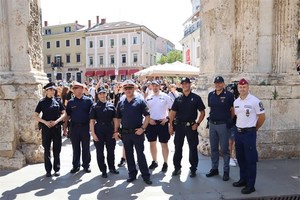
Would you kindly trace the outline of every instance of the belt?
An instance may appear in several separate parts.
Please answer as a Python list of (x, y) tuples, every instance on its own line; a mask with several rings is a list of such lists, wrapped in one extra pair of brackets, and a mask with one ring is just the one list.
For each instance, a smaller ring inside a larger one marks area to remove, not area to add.
[(240, 128), (237, 127), (237, 132), (241, 133), (242, 132), (256, 131), (256, 127)]
[(76, 127), (81, 127), (88, 126), (88, 123), (77, 123), (71, 122), (71, 126)]
[(224, 124), (227, 122), (223, 121), (217, 121), (209, 120), (209, 122), (215, 125)]
[(112, 122), (97, 122), (97, 124), (102, 125), (112, 125)]
[(183, 125), (187, 127), (188, 127), (192, 126), (196, 123), (192, 121), (193, 122), (184, 122), (180, 121), (176, 123), (182, 125)]
[(123, 134), (126, 133), (124, 134), (129, 133), (135, 133), (135, 129), (131, 129), (123, 128), (122, 129), (121, 133)]

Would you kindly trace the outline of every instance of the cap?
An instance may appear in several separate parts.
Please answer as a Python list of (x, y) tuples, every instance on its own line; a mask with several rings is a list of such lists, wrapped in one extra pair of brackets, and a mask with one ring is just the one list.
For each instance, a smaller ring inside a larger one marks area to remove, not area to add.
[(238, 83), (239, 85), (243, 85), (248, 84), (247, 79), (246, 81), (243, 77)]
[(147, 85), (151, 85), (151, 81), (147, 81), (146, 84)]
[(181, 84), (184, 83), (191, 83), (190, 79), (187, 77), (183, 78), (182, 77)]
[(97, 94), (104, 93), (108, 92), (107, 91), (105, 87), (99, 87), (97, 91)]
[(83, 87), (83, 88), (87, 86), (76, 81), (73, 81), (72, 84), (73, 88), (76, 87)]
[(151, 82), (151, 84), (160, 85), (160, 83), (156, 80), (155, 80)]
[(135, 86), (135, 83), (131, 80), (125, 80), (122, 84), (123, 89), (124, 88), (133, 87)]
[(51, 89), (56, 89), (55, 83), (51, 82), (47, 84), (42, 88), (46, 90)]
[(216, 78), (215, 76), (214, 83), (224, 83), (224, 80), (222, 76), (217, 76)]

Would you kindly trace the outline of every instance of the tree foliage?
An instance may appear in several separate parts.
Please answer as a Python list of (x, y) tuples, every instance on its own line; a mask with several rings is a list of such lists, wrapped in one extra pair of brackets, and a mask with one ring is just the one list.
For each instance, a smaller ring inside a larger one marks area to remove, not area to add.
[(168, 56), (162, 56), (158, 62), (159, 64), (172, 63), (176, 61), (178, 61), (182, 62), (183, 58), (182, 59), (183, 55), (182, 57), (182, 51), (176, 50), (172, 50), (174, 51), (170, 51), (167, 55)]

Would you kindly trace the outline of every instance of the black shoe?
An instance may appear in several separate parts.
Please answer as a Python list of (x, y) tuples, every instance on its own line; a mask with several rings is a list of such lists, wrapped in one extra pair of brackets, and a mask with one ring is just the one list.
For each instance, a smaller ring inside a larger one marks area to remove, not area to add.
[(244, 194), (249, 194), (253, 192), (255, 192), (255, 188), (253, 187), (247, 186), (241, 190), (241, 193)]
[(136, 177), (131, 177), (126, 180), (128, 183), (135, 181), (133, 180), (136, 180)]
[(58, 177), (59, 175), (60, 177), (60, 171), (56, 171), (54, 174), (54, 176)]
[(191, 178), (196, 177), (196, 171), (192, 171), (191, 170), (190, 175)]
[(219, 173), (218, 169), (211, 169), (209, 173), (205, 175), (207, 176), (205, 177), (211, 177), (217, 175), (219, 175)]
[(70, 172), (70, 173), (74, 173), (73, 174), (79, 171), (81, 169), (78, 167), (76, 168), (72, 168)]
[(224, 172), (223, 177), (223, 181), (228, 181), (229, 179), (229, 172)]
[(107, 178), (108, 176), (106, 172), (102, 173), (102, 178)]
[(168, 164), (166, 163), (164, 163), (161, 171), (163, 172), (167, 172), (168, 166)]
[(240, 180), (238, 181), (233, 183), (232, 185), (235, 187), (239, 187), (246, 186), (247, 185), (246, 181), (242, 180)]
[(125, 166), (126, 160), (123, 158), (121, 158), (121, 160), (119, 164), (118, 163), (118, 167), (122, 167)]
[(119, 174), (119, 171), (115, 169), (110, 169), (110, 173), (115, 174)]
[(149, 179), (145, 179), (144, 182), (148, 185), (152, 185), (152, 181)]
[(176, 169), (172, 172), (172, 176), (176, 176), (181, 174), (181, 169)]
[(46, 175), (46, 177), (51, 177), (52, 176), (51, 172), (47, 172)]
[(87, 173), (91, 173), (91, 170), (89, 166), (88, 168), (84, 168), (84, 171)]
[(158, 165), (156, 161), (152, 161), (152, 163), (149, 167), (149, 169), (156, 169), (154, 168), (158, 167)]

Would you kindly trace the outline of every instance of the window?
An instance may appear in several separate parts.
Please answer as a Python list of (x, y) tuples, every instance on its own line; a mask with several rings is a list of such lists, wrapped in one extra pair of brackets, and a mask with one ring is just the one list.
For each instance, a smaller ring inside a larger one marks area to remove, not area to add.
[(138, 44), (138, 39), (135, 35), (135, 37), (133, 37), (133, 44)]
[(66, 80), (69, 81), (71, 80), (71, 76), (72, 76), (70, 72), (66, 73)]
[(47, 64), (50, 64), (51, 62), (51, 56), (47, 55)]
[(66, 40), (66, 47), (69, 47), (70, 45), (70, 40)]
[(114, 55), (111, 55), (110, 58), (110, 64), (114, 64)]
[(80, 38), (76, 39), (76, 45), (79, 46), (80, 44), (80, 39), (78, 39)]
[(99, 64), (102, 65), (103, 65), (104, 59), (103, 61), (103, 56), (100, 56), (99, 59)]
[(71, 32), (71, 27), (69, 26), (64, 28), (64, 32)]
[(56, 47), (59, 48), (60, 46), (60, 41), (56, 41)]
[(93, 48), (93, 41), (89, 41), (89, 48)]
[(122, 64), (125, 64), (126, 62), (126, 54), (122, 54)]
[(89, 58), (89, 65), (92, 66), (93, 64), (93, 57), (91, 55)]
[(76, 54), (76, 60), (77, 64), (79, 62), (81, 62), (81, 55), (80, 54)]
[(52, 46), (50, 44), (52, 43), (48, 42), (47, 43), (46, 47), (47, 45), (47, 49), (48, 49)]
[(67, 54), (66, 57), (66, 63), (70, 63), (70, 54)]
[(100, 42), (99, 45), (99, 47), (103, 47), (104, 43), (103, 44), (103, 40), (98, 41)]
[(126, 45), (126, 38), (122, 38), (122, 44), (123, 46)]
[(45, 35), (50, 35), (51, 33), (51, 29), (45, 29)]
[(110, 45), (112, 49), (114, 46), (114, 39), (110, 39)]
[(49, 80), (49, 82), (52, 82), (52, 77), (51, 73), (47, 73), (47, 77)]
[(133, 55), (133, 62), (136, 63), (138, 62), (138, 55), (139, 54), (135, 53)]
[(60, 56), (55, 56), (54, 59), (54, 63), (55, 67), (63, 67), (62, 57)]

